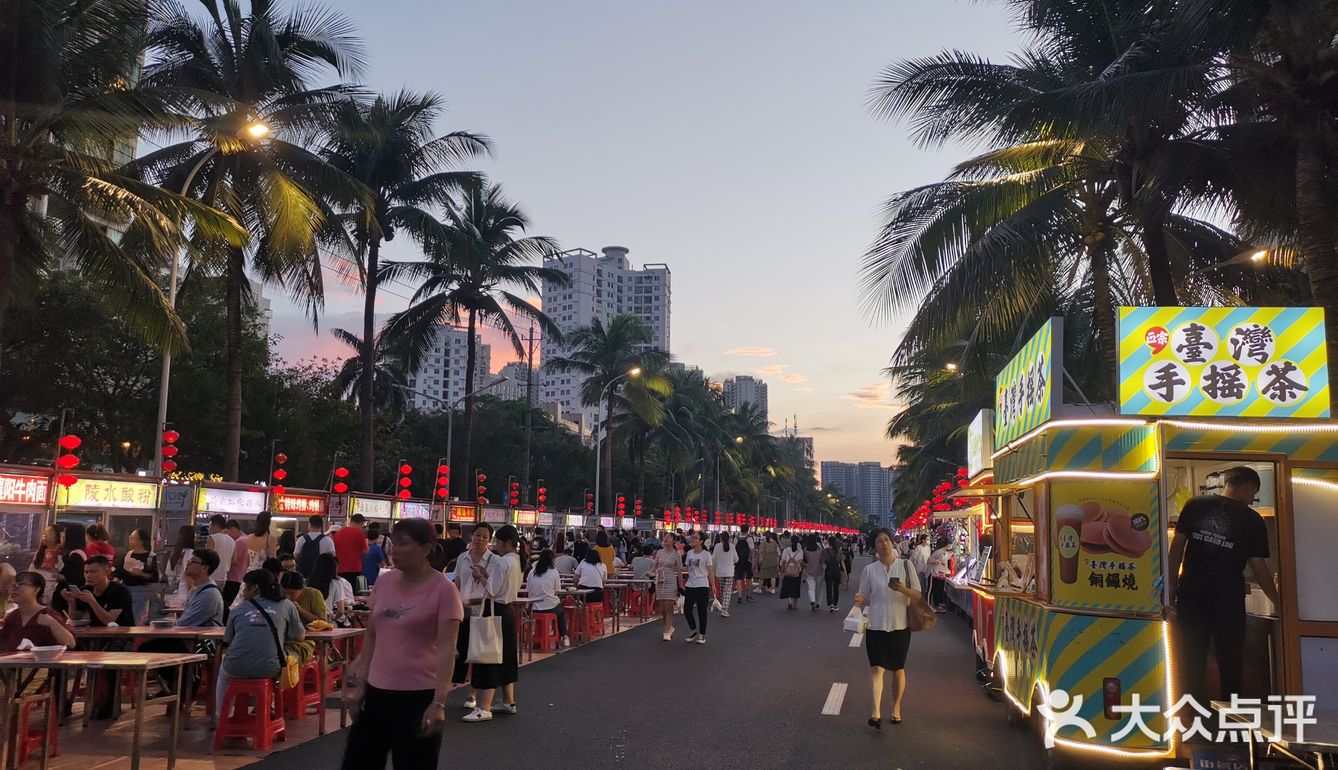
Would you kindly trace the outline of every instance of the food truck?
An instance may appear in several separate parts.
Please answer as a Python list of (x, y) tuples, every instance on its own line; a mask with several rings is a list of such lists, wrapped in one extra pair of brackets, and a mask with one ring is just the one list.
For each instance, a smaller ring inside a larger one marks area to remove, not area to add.
[[(1277, 576), (1283, 606), (1273, 607), (1247, 570), (1244, 698), (1338, 692), (1338, 564), (1328, 548), (1338, 534), (1338, 424), (1331, 420), (1323, 311), (1309, 308), (1120, 308), (1118, 411), (1062, 403), (1062, 319), (1050, 319), (1006, 366), (996, 381), (992, 478), (979, 473), (958, 495), (985, 499), (994, 510), (991, 564), (969, 583), (976, 615), (976, 648), (1015, 721), (1046, 718), (1037, 709), (1055, 690), (1084, 699), (1077, 714), (1092, 726), (1094, 736), (1068, 723), (1054, 728), (1054, 760), (1080, 766), (1083, 753), (1152, 760), (1176, 755), (1178, 735), (1167, 729), (1166, 709), (1181, 698), (1174, 676), (1176, 660), (1165, 577), (1167, 557), (1181, 506), (1192, 496), (1220, 490), (1223, 470), (1244, 465), (1258, 471), (1263, 483), (1254, 505), (1269, 531), (1269, 567)], [(1143, 718), (1156, 739), (1139, 729), (1123, 730), (1129, 715), (1113, 711), (1135, 698), (1158, 711)]]

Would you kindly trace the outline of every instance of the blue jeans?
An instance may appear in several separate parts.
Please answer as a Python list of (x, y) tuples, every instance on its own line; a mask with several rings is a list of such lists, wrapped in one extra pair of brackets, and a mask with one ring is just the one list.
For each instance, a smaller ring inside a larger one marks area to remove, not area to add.
[(560, 637), (564, 637), (568, 636), (564, 609), (560, 604), (558, 607), (548, 610), (535, 610), (535, 613), (548, 614), (556, 615), (558, 631)]

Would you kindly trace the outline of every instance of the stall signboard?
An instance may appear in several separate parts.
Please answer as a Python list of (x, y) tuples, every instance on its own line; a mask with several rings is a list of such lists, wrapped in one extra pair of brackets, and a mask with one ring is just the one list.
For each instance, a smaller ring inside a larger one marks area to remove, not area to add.
[(172, 513), (189, 513), (196, 496), (192, 486), (188, 485), (167, 484), (161, 488), (160, 497), (160, 511)]
[(274, 503), (274, 513), (279, 515), (298, 516), (325, 515), (328, 502), (324, 496), (288, 493), (277, 497)]
[(555, 520), (555, 516), (553, 512), (548, 511), (538, 512), (538, 526), (543, 527), (550, 527), (554, 526)]
[(994, 424), (993, 411), (986, 409), (978, 412), (968, 427), (967, 442), (967, 465), (969, 477), (974, 478), (980, 473), (993, 467), (992, 456), (994, 452)]
[(1056, 317), (1048, 320), (1008, 363), (996, 379), (996, 392), (993, 429), (995, 444), (1004, 445), (1031, 432), (1053, 418), (1058, 412), (1062, 397), (1062, 318)]
[(451, 504), (448, 510), (448, 521), (456, 523), (476, 523), (476, 510), (475, 506), (471, 505)]
[(538, 519), (538, 515), (536, 511), (516, 508), (511, 510), (511, 522), (518, 526), (536, 526)]
[(567, 526), (572, 527), (585, 527), (586, 518), (584, 515), (570, 514), (567, 517)]
[(620, 523), (620, 528), (627, 530), (632, 530), (635, 526), (635, 521), (634, 517), (622, 517)]
[(599, 519), (599, 524), (607, 529), (615, 526), (615, 518), (611, 516), (600, 516)]
[(491, 524), (505, 524), (508, 520), (508, 513), (506, 508), (491, 506), (484, 506), (482, 509), (482, 521)]
[(47, 502), (48, 491), (50, 483), (48, 477), (42, 476), (7, 474), (0, 474), (0, 505), (22, 505), (45, 506)]
[(1064, 607), (1133, 612), (1156, 612), (1161, 610), (1161, 516), (1157, 481), (1125, 480), (1051, 481), (1049, 494), (1051, 603)]
[(350, 495), (346, 494), (331, 494), (328, 499), (327, 508), (327, 524), (342, 523), (346, 521), (349, 515)]
[(1120, 413), (1132, 415), (1213, 417), (1328, 418), (1330, 413), (1324, 309), (1318, 308), (1221, 307), (1120, 307), (1119, 346)]
[(635, 529), (642, 531), (654, 531), (657, 527), (657, 523), (652, 519), (635, 519)]
[(57, 505), (68, 508), (137, 509), (149, 509), (156, 507), (158, 484), (150, 482), (136, 482), (101, 479), (80, 479), (70, 487), (57, 489)]
[(400, 519), (414, 518), (423, 519), (431, 519), (431, 508), (430, 503), (414, 501), (397, 501), (395, 504), (395, 518)]
[(361, 514), (364, 518), (388, 520), (392, 518), (393, 508), (392, 499), (364, 497), (355, 495), (350, 497), (350, 516), (354, 514)]
[(198, 490), (197, 503), (197, 514), (230, 514), (253, 515), (266, 510), (267, 504), (266, 492), (238, 489), (202, 487)]

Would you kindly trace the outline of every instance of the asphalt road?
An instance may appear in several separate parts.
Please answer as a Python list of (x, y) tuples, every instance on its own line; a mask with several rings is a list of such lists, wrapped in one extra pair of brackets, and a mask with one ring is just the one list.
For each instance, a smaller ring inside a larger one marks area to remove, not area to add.
[[(711, 616), (707, 645), (685, 645), (686, 625), (680, 615), (674, 641), (663, 642), (656, 622), (521, 669), (518, 693), (519, 715), (477, 724), (447, 723), (442, 769), (481, 761), (492, 767), (590, 767), (631, 766), (639, 768), (831, 768), (852, 767), (1019, 770), (1045, 767), (1037, 735), (1008, 726), (1003, 705), (986, 698), (974, 677), (969, 625), (965, 620), (946, 613), (934, 629), (914, 635), (908, 662), (908, 688), (900, 726), (867, 727), (871, 704), (865, 651), (848, 646), (851, 635), (842, 631), (841, 621), (853, 603), (854, 586), (842, 593), (843, 612), (810, 614), (805, 604), (792, 613), (772, 595), (756, 595), (757, 601), (734, 609), (731, 620)], [(338, 766), (344, 742), (342, 731), (266, 758), (252, 767), (272, 770)], [(834, 682), (849, 685), (838, 716), (821, 715)], [(463, 715), (464, 689), (450, 696), (452, 717)], [(883, 716), (890, 714), (890, 700), (885, 700)]]

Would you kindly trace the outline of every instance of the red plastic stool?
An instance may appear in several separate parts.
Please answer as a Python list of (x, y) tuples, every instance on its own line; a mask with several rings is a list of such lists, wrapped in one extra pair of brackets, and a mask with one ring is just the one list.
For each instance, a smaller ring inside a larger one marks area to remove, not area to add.
[(605, 629), (604, 625), (605, 613), (604, 608), (601, 604), (587, 605), (586, 611), (587, 633), (591, 636), (601, 636), (605, 635)]
[(40, 727), (32, 727), (32, 713), (38, 707), (48, 707), (50, 700), (50, 693), (43, 694), (16, 699), (16, 703), (20, 704), (15, 718), (16, 726), (9, 738), (10, 753), (16, 756), (18, 764), (26, 763), (31, 754), (40, 753), (43, 739), (49, 739), (48, 754), (51, 758), (59, 756), (57, 738), (58, 730), (50, 729), (55, 723), (51, 714), (47, 714), (46, 719)]
[(649, 614), (648, 596), (648, 592), (641, 590), (633, 590), (628, 593), (626, 605), (626, 614), (635, 617), (643, 617)]
[(281, 741), (286, 740), (286, 728), (281, 709), (281, 700), (274, 682), (269, 679), (231, 679), (224, 696), (222, 713), (218, 715), (218, 726), (215, 733), (213, 748), (218, 751), (226, 740), (237, 738), (252, 740), (257, 751), (270, 750), (275, 738)]
[(545, 612), (535, 612), (533, 616), (535, 631), (533, 641), (534, 648), (541, 650), (557, 650), (560, 643), (556, 614)]
[(282, 690), (281, 697), (285, 719), (300, 719), (305, 717), (309, 709), (318, 707), (320, 699), (319, 690), (319, 667), (313, 659), (302, 668), (300, 681), (297, 687)]

